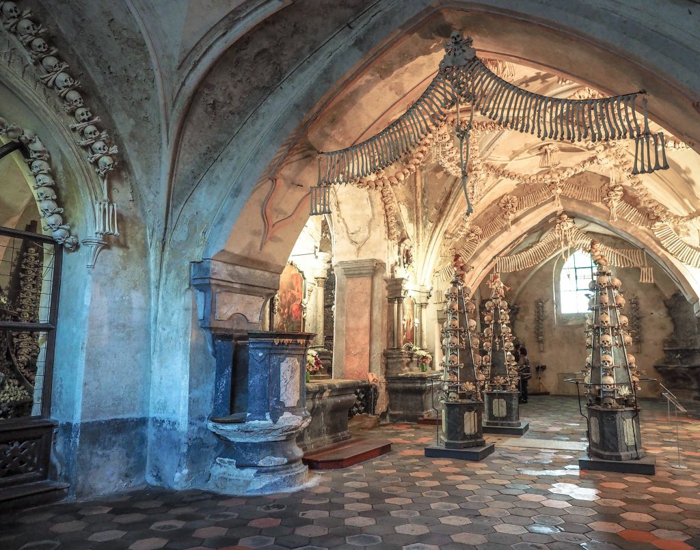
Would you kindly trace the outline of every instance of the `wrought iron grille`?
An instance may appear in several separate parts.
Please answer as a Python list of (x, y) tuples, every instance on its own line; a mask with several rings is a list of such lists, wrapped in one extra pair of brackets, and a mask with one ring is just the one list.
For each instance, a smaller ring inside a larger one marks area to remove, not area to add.
[(61, 260), (60, 247), (51, 238), (28, 232), (0, 228), (0, 430), (4, 420), (48, 416), (53, 346), (57, 312), (58, 276)]
[(349, 418), (362, 414), (374, 415), (378, 396), (378, 389), (376, 385), (368, 383), (357, 388), (356, 387), (355, 393), (356, 397), (355, 402), (349, 411)]

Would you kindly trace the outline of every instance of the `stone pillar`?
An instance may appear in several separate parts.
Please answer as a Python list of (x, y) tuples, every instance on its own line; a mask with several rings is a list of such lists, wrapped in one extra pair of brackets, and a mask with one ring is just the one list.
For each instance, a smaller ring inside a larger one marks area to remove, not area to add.
[(431, 290), (424, 287), (422, 287), (414, 293), (414, 302), (416, 305), (416, 318), (419, 323), (419, 329), (417, 332), (417, 346), (423, 349), (427, 349), (427, 308), (431, 294)]
[(313, 342), (313, 346), (324, 347), (324, 297), (326, 277), (316, 277), (315, 279), (316, 283), (314, 303), (315, 308), (316, 324), (315, 329), (316, 335)]
[(381, 378), (382, 354), (385, 339), (384, 334), (384, 289), (383, 278), (385, 271), (385, 263), (375, 258), (349, 261), (341, 261), (334, 265), (336, 280), (336, 295), (333, 362), (333, 378), (340, 379), (367, 380), (369, 371), (376, 374)]
[(389, 321), (388, 326), (389, 330), (388, 338), (389, 348), (396, 349), (402, 348), (403, 340), (403, 301), (407, 293), (405, 286), (406, 278), (395, 277), (386, 279), (388, 304), (388, 317)]

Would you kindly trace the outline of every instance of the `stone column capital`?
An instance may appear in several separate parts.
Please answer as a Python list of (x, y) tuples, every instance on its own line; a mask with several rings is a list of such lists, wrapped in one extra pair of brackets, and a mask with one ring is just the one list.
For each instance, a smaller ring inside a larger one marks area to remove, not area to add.
[(397, 301), (401, 300), (406, 297), (407, 292), (406, 285), (406, 279), (399, 277), (395, 277), (386, 279), (387, 295), (389, 301)]
[(375, 259), (363, 259), (359, 260), (339, 261), (334, 266), (335, 274), (341, 274), (349, 278), (371, 277), (377, 272), (385, 269), (386, 265), (383, 261)]

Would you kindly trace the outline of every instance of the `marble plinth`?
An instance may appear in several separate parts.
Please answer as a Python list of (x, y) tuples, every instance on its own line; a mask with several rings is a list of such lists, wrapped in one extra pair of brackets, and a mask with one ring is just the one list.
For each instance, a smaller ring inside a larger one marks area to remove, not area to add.
[(605, 460), (584, 455), (579, 458), (579, 466), (580, 470), (598, 471), (605, 471), (623, 473), (628, 473), (646, 475), (655, 475), (655, 470), (656, 460), (654, 457), (646, 456), (640, 459), (619, 461), (620, 460)]
[[(386, 381), (389, 401), (388, 419), (393, 422), (417, 422), (421, 418), (429, 415), (433, 408), (433, 398), (432, 385), (438, 383), (441, 373), (434, 371), (426, 372), (412, 372), (386, 377)], [(439, 403), (435, 402), (434, 406), (439, 408)]]
[(599, 406), (587, 406), (589, 419), (588, 423), (589, 457), (610, 461), (625, 461), (643, 458), (646, 454), (643, 448), (639, 420), (639, 411), (632, 408), (612, 409)]
[(306, 384), (306, 408), (311, 417), (311, 421), (304, 431), (297, 437), (297, 442), (304, 451), (312, 450), (350, 439), (351, 434), (348, 428), (348, 413), (356, 398), (355, 390), (366, 382), (354, 380), (327, 380), (313, 381)]
[(453, 449), (435, 445), (426, 447), (424, 452), (426, 457), (435, 458), (445, 458), (461, 460), (476, 461), (482, 460), (494, 452), (495, 448), (495, 444), (488, 444), (481, 447), (475, 447), (459, 449)]
[[(508, 428), (519, 429), (524, 427), (519, 418), (519, 393), (510, 391), (488, 391), (484, 393), (484, 420), (483, 424), (485, 433), (489, 433), (486, 429), (497, 428)], [(511, 431), (502, 433), (515, 433)]]
[(460, 449), (483, 446), (485, 442), (483, 437), (482, 424), (483, 403), (465, 400), (461, 401), (444, 403), (442, 410), (442, 436), (444, 448)]

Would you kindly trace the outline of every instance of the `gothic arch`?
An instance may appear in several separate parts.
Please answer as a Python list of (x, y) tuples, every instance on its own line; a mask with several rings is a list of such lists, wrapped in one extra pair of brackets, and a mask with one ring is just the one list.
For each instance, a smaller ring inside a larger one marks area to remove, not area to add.
[[(697, 311), (700, 307), (699, 301), (700, 279), (695, 270), (684, 265), (667, 253), (658, 243), (650, 231), (624, 223), (615, 223), (608, 221), (608, 209), (586, 202), (563, 197), (561, 201), (564, 212), (575, 218), (579, 218), (597, 223), (638, 247), (644, 249), (664, 270)], [(482, 243), (472, 256), (466, 261), (475, 268), (467, 276), (467, 285), (476, 288), (494, 266), (496, 257), (507, 253), (516, 245), (519, 238), (537, 229), (552, 219), (558, 212), (556, 205), (551, 201), (527, 211), (512, 222), (511, 231), (503, 231)]]

